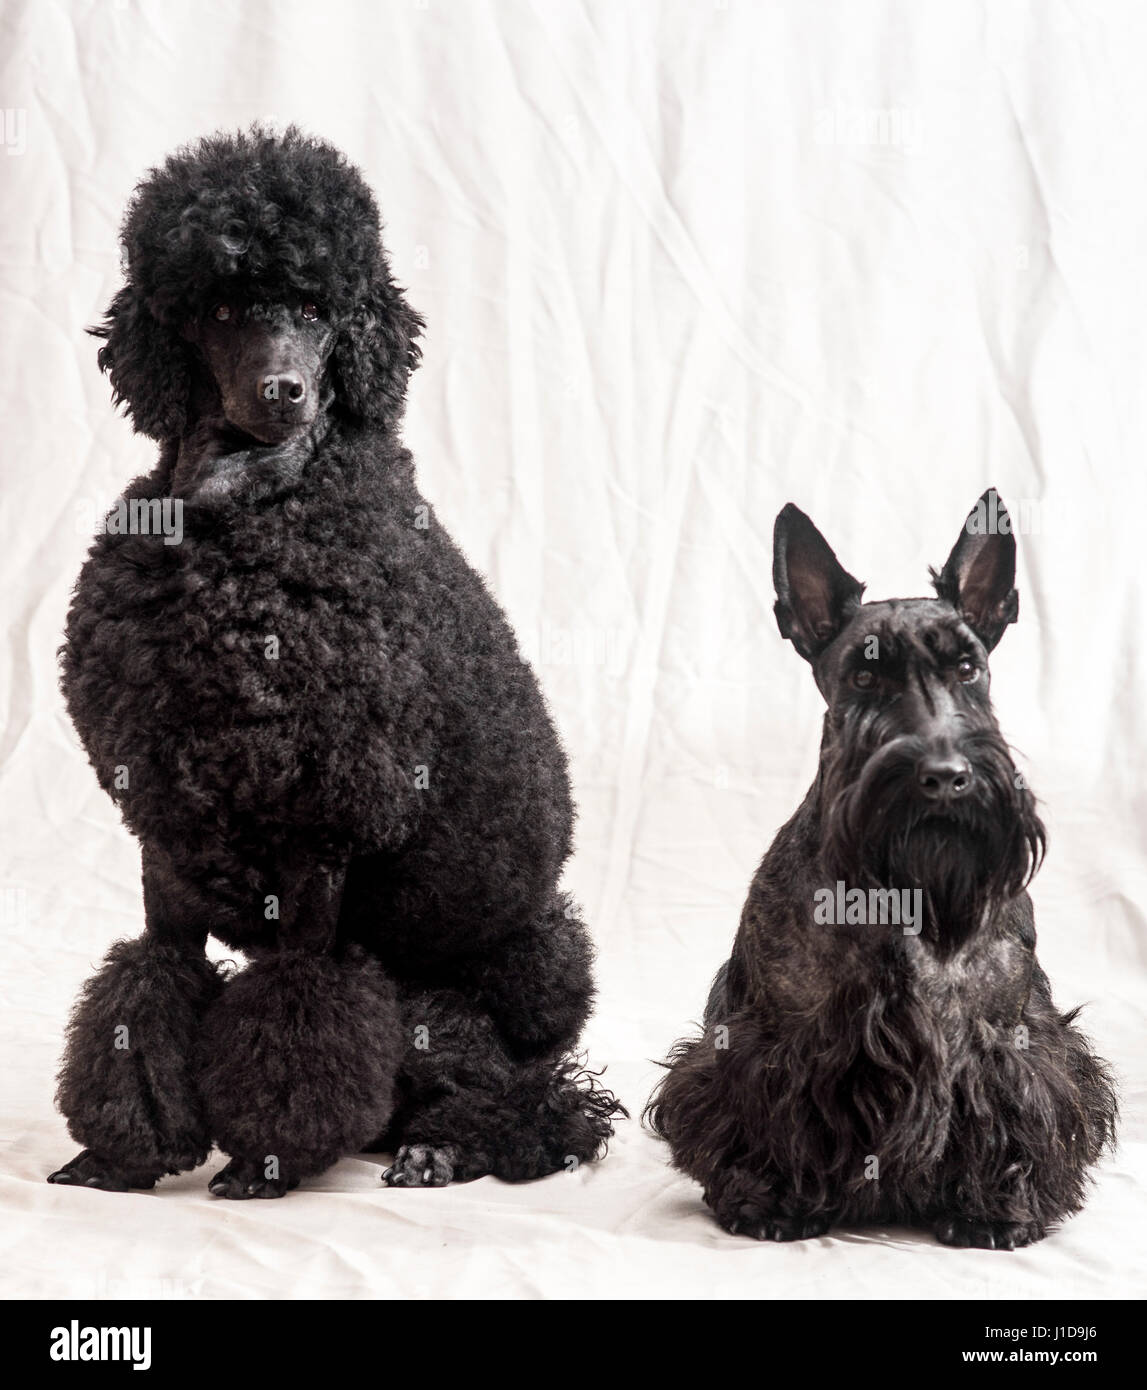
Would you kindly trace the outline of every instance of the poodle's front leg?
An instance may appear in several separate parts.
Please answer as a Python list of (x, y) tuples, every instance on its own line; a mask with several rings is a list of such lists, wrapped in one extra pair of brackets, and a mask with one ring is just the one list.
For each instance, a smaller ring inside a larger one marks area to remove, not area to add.
[(204, 954), (207, 929), (203, 912), (188, 905), (196, 900), (165, 857), (145, 847), (143, 869), (146, 934), (137, 940), (116, 942), (99, 971), (86, 984), (71, 1017), (56, 1101), (74, 1139), (86, 1147), (76, 1158), (48, 1177), (50, 1182), (119, 1191), (152, 1187), (160, 1176), (193, 1168), (204, 1161), (212, 1144), (190, 1064), (202, 1015), (222, 991), (222, 981)]
[(361, 1151), (389, 1122), (401, 1045), (399, 1016), (394, 986), (377, 960), (357, 947), (338, 948), (335, 938), (345, 870), (312, 863), (282, 874), (279, 948), (261, 955), (229, 984), (206, 1018), (201, 1040), (199, 1082), (214, 1137), (232, 1160), (211, 1180), (210, 1191), (226, 1198), (277, 1197), (333, 1164), (341, 1155)]

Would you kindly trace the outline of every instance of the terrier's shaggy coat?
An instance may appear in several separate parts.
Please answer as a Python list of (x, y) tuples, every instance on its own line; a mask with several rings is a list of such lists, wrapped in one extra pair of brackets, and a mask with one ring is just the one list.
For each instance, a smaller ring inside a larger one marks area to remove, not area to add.
[[(1114, 1136), (1116, 1105), (1108, 1070), (1073, 1023), (1075, 1011), (1060, 1015), (1035, 955), (1034, 913), (1026, 885), (1043, 852), (1044, 828), (995, 722), (988, 694), (988, 655), (1017, 614), (1014, 540), (1002, 502), (991, 492), (981, 500), (935, 581), (936, 598), (869, 603), (808, 518), (791, 504), (777, 518), (775, 544), (776, 618), (783, 634), (809, 662), (827, 706), (818, 773), (801, 806), (777, 835), (752, 882), (733, 950), (712, 988), (700, 1037), (679, 1042), (649, 1110), (654, 1127), (669, 1143), (675, 1165), (698, 1181), (719, 1223), (732, 1232), (775, 1241), (817, 1236), (837, 1224), (888, 1222), (929, 1226), (945, 1244), (1011, 1249), (1039, 1239), (1083, 1203), (1089, 1169)], [(878, 920), (825, 920), (838, 883), (862, 906), (886, 890), (919, 894), (920, 917), (905, 925), (885, 907)]]

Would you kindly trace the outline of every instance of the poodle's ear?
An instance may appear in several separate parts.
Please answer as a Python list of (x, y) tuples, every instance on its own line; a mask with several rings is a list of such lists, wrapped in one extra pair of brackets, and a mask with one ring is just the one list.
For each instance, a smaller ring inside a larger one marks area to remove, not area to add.
[(408, 304), (383, 263), (373, 282), (370, 294), (356, 308), (349, 321), (341, 328), (333, 352), (333, 365), (337, 380), (339, 402), (351, 413), (369, 422), (393, 420), (402, 414), (409, 374), (417, 367), (421, 354), (417, 341), (425, 322)]
[(185, 426), (190, 388), (190, 376), (185, 346), (180, 338), (154, 318), (134, 287), (128, 284), (115, 295), (101, 325), (88, 331), (106, 341), (97, 354), (99, 366), (111, 379), (114, 402), (125, 406), (137, 432), (161, 441), (179, 435)]

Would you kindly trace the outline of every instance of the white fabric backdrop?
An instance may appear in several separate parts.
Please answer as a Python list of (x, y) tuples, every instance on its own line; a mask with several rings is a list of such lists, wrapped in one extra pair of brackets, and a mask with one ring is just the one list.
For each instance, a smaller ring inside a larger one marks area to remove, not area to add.
[[(3, 916), (0, 1277), (9, 1295), (228, 1297), (439, 1295), (769, 1297), (1124, 1296), (1144, 1292), (1147, 1168), (1144, 1098), (1145, 971), (1143, 533), (1147, 324), (1147, 14), (1140, 5), (962, 4), (391, 0), (387, 3), (9, 3), (0, 11), (0, 375), (4, 725), (0, 734), (0, 906)], [(1035, 887), (1042, 957), (1062, 1005), (1089, 1000), (1088, 1027), (1125, 1078), (1123, 1141), (1085, 1213), (1039, 1247), (1012, 1255), (942, 1250), (921, 1233), (849, 1233), (785, 1248), (725, 1237), (649, 1135), (628, 1123), (602, 1166), (517, 1189), (488, 1180), (443, 1192), (384, 1192), (375, 1160), (349, 1159), (286, 1202), (231, 1204), (207, 1197), (208, 1168), (128, 1197), (47, 1186), (43, 1176), (75, 1150), (50, 1102), (62, 1028), (75, 991), (113, 939), (142, 929), (137, 852), (79, 752), (56, 689), (54, 651), (92, 520), (154, 453), (115, 414), (84, 334), (119, 284), (116, 228), (129, 191), (148, 166), (189, 137), (258, 118), (297, 122), (343, 146), (378, 190), (397, 274), (430, 324), (406, 427), (425, 491), (513, 617), (569, 746), (582, 819), (569, 882), (585, 903), (600, 947), (601, 1002), (587, 1042), (635, 1113), (658, 1075), (653, 1060), (697, 1017), (759, 856), (812, 777), (821, 708), (807, 670), (774, 629), (770, 577), (771, 521), (787, 499), (807, 509), (874, 597), (925, 592), (927, 564), (942, 562), (972, 501), (992, 482), (1039, 533), (1021, 536), (1021, 616), (994, 661), (997, 708), (1044, 801), (1052, 853)]]

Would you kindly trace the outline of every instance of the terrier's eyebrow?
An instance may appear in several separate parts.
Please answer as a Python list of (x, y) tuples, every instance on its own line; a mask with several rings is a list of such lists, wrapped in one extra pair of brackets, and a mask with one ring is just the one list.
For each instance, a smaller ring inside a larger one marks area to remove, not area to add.
[(907, 632), (904, 639), (917, 658), (928, 665), (935, 666), (938, 662), (956, 655), (966, 647), (967, 639), (959, 619), (939, 620), (921, 632)]
[[(884, 629), (875, 630), (859, 634), (848, 650), (848, 654), (851, 659), (862, 659), (868, 662), (888, 660), (896, 655), (897, 643)], [(875, 640), (875, 650), (870, 649)]]

